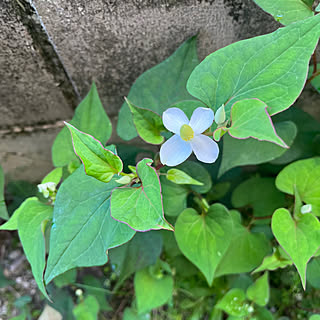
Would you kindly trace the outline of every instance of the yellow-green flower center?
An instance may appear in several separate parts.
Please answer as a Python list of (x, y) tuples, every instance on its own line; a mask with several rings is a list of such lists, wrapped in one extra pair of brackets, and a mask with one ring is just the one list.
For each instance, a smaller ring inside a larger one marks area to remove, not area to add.
[(194, 132), (193, 130), (189, 125), (185, 124), (183, 126), (182, 124), (180, 131), (180, 135), (181, 139), (183, 139), (185, 141), (189, 141), (193, 139), (194, 137)]

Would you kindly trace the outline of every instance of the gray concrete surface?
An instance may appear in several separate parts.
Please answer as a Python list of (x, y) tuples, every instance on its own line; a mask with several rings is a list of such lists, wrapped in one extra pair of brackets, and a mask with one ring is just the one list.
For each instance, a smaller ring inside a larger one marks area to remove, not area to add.
[[(184, 41), (191, 36), (198, 34), (199, 58), (203, 59), (208, 54), (235, 41), (274, 31), (279, 25), (272, 17), (265, 13), (250, 0), (58, 0), (1, 0), (0, 5), (0, 160), (9, 178), (39, 180), (51, 167), (50, 151), (52, 142), (57, 131), (56, 121), (72, 118), (72, 112), (80, 98), (85, 96), (93, 80), (96, 82), (104, 107), (114, 123), (124, 96), (128, 94), (131, 85), (140, 74), (165, 59)], [(303, 105), (320, 119), (317, 97), (312, 93), (306, 95), (307, 102)], [(309, 96), (314, 100), (308, 103)], [(114, 134), (113, 140), (118, 141)]]

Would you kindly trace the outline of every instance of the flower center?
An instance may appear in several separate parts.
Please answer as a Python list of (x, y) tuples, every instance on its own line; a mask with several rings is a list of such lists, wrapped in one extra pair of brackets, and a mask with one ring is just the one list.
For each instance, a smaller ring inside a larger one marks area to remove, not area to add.
[(185, 124), (181, 126), (180, 131), (180, 135), (181, 139), (185, 141), (189, 141), (193, 139), (194, 135), (194, 131), (193, 130), (189, 125)]

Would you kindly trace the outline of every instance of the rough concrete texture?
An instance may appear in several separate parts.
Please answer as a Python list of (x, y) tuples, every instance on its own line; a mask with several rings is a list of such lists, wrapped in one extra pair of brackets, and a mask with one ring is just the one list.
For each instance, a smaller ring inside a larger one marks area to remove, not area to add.
[[(84, 97), (90, 88), (92, 81), (95, 80), (103, 103), (114, 124), (119, 109), (133, 82), (143, 72), (162, 61), (173, 53), (181, 43), (191, 36), (198, 34), (198, 46), (200, 59), (214, 51), (236, 41), (271, 32), (280, 26), (272, 17), (264, 12), (250, 0), (69, 0), (0, 0), (0, 135), (2, 129), (9, 129), (4, 137), (0, 138), (0, 161), (10, 178), (22, 178), (30, 180), (39, 180), (51, 167), (51, 144), (58, 129), (51, 129), (29, 132), (15, 126), (34, 126), (71, 118), (78, 96)], [(311, 111), (320, 121), (319, 98), (309, 85), (308, 93), (299, 102), (305, 110)], [(118, 141), (114, 133), (112, 137), (114, 142)], [(139, 144), (140, 139), (133, 142)]]
[(31, 125), (35, 123), (55, 121), (64, 117), (71, 117), (72, 111), (54, 80), (52, 75), (47, 72), (43, 59), (38, 51), (35, 47), (32, 39), (26, 28), (18, 18), (16, 12), (14, 1), (8, 0), (2, 0), (0, 4), (0, 93), (0, 127), (1, 129), (20, 124)]

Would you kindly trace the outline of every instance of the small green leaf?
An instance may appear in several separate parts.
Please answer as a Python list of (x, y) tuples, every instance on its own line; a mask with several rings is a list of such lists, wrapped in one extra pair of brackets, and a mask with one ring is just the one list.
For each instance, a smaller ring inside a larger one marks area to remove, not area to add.
[(216, 51), (207, 57), (194, 69), (187, 83), (187, 88), (190, 93), (215, 111), (224, 103), (226, 114), (230, 113), (231, 106), (239, 100), (256, 98), (264, 102), (268, 107), (268, 114), (273, 115), (285, 110), (294, 103), (304, 87), (308, 70), (310, 57), (314, 51), (320, 36), (320, 15), (315, 15), (314, 17), (292, 24), (285, 28), (281, 28), (272, 33), (237, 42)]
[(137, 302), (137, 308), (139, 314), (147, 312), (155, 308), (157, 308), (165, 304), (169, 301), (172, 296), (173, 286), (173, 280), (171, 275), (164, 275), (160, 278), (156, 278), (151, 275), (148, 267), (144, 269), (139, 271), (135, 274), (134, 281), (134, 285)]
[(134, 236), (134, 231), (126, 225), (111, 218), (110, 213), (110, 197), (111, 191), (119, 185), (113, 180), (106, 184), (93, 178), (85, 174), (83, 167), (81, 167), (64, 181), (58, 191), (54, 208), (53, 221), (50, 238), (50, 248), (45, 277), (46, 283), (49, 283), (52, 279), (70, 269), (83, 266), (92, 266), (103, 265), (108, 261), (107, 250), (120, 245), (130, 240)]
[(138, 233), (127, 243), (123, 245), (110, 250), (109, 254), (111, 263), (116, 267), (115, 271), (119, 276), (119, 278), (114, 291), (133, 273), (142, 269), (150, 265), (155, 264), (157, 260), (161, 253), (162, 247), (162, 238), (160, 232), (150, 231), (145, 233)]
[(249, 300), (253, 301), (254, 302), (258, 305), (260, 306), (264, 306), (268, 303), (270, 295), (270, 292), (268, 280), (268, 272), (266, 272), (266, 273), (256, 280), (247, 290), (246, 294)]
[(232, 289), (226, 293), (224, 297), (220, 300), (216, 306), (216, 308), (220, 309), (224, 311), (230, 315), (239, 317), (248, 316), (253, 310), (253, 309), (246, 300), (246, 296), (244, 291), (242, 289), (234, 288), (236, 289)]
[(272, 220), (272, 230), (274, 235), (279, 243), (288, 254), (296, 267), (301, 279), (304, 290), (306, 286), (306, 268), (308, 262), (316, 252), (320, 246), (320, 223), (317, 218), (310, 214), (305, 214), (297, 221), (293, 220), (289, 211), (285, 209), (277, 209), (273, 215)]
[(135, 309), (133, 308), (129, 308), (127, 307), (124, 311), (123, 315), (123, 319), (121, 320), (150, 320), (150, 316), (149, 313), (139, 315)]
[(137, 231), (143, 231), (161, 229), (173, 230), (173, 227), (165, 220), (164, 216), (161, 192), (161, 188), (159, 178), (155, 169), (151, 167), (152, 159), (144, 159), (136, 165), (138, 175), (141, 181), (141, 185), (138, 187), (124, 187), (115, 189), (112, 193), (111, 200), (111, 214), (114, 219), (126, 223), (133, 229)]
[[(239, 166), (257, 164), (268, 162), (277, 158), (284, 154), (287, 150), (275, 144), (265, 141), (261, 142), (251, 138), (243, 140), (232, 139), (229, 135), (225, 135), (223, 139), (223, 150), (221, 164), (219, 170), (218, 177), (232, 168)], [(285, 122), (276, 123), (275, 127), (279, 135), (289, 147), (293, 142), (297, 133), (297, 129), (294, 123), (290, 121), (283, 121)]]
[(79, 304), (73, 309), (73, 313), (76, 320), (97, 320), (98, 318), (99, 306), (98, 302), (94, 296), (90, 295), (89, 295)]
[(284, 142), (277, 134), (273, 125), (271, 118), (268, 113), (267, 109), (267, 105), (263, 102), (257, 99), (246, 99), (237, 102), (233, 104), (231, 111), (231, 116), (232, 124), (228, 131), (231, 136), (235, 138), (241, 139), (254, 138), (260, 141), (267, 141), (272, 142), (285, 148), (289, 148)]
[(114, 175), (119, 173), (123, 170), (123, 165), (121, 159), (115, 154), (107, 148), (104, 148), (100, 141), (99, 141), (90, 135), (80, 131), (73, 126), (66, 122), (65, 123), (71, 132), (74, 150), (77, 155), (81, 160), (84, 166), (87, 175), (91, 176), (101, 181), (106, 183), (110, 181)]
[(73, 283), (76, 281), (77, 271), (76, 269), (71, 269), (56, 277), (54, 280), (54, 284), (59, 288), (61, 288), (71, 283)]
[(227, 250), (231, 240), (233, 224), (232, 219), (227, 209), (222, 204), (215, 204), (211, 206), (206, 214), (199, 215), (194, 209), (186, 209), (179, 216), (175, 226), (175, 235), (179, 248), (187, 258), (199, 268), (206, 278), (209, 285), (211, 286), (215, 273), (218, 264)]
[(133, 121), (136, 128), (138, 134), (145, 142), (157, 145), (163, 143), (164, 137), (160, 135), (161, 131), (164, 131), (165, 129), (162, 123), (162, 120), (160, 116), (154, 112), (150, 110), (136, 106), (127, 99), (125, 100), (128, 105), (132, 114)]
[(314, 14), (312, 10), (312, 3), (308, 6), (306, 2), (312, 2), (309, 0), (276, 0), (277, 1), (271, 0), (254, 0), (262, 9), (272, 15), (276, 20), (280, 22), (284, 25), (288, 25), (295, 22), (312, 17)]
[[(128, 95), (128, 99), (140, 107), (149, 109), (161, 115), (165, 110), (175, 103), (182, 100), (191, 100), (192, 98), (186, 89), (186, 83), (192, 71), (199, 62), (197, 55), (196, 41), (196, 37), (192, 37), (182, 44), (171, 56), (161, 63), (150, 69), (141, 75), (132, 86)], [(128, 106), (125, 102), (120, 109), (119, 118), (117, 129), (118, 135), (125, 140), (130, 140), (137, 136), (136, 130), (133, 123), (131, 114)]]
[(308, 264), (307, 273), (307, 281), (313, 288), (320, 289), (320, 276), (319, 278), (320, 270), (320, 259), (318, 256), (317, 258), (313, 258), (311, 262)]
[[(320, 93), (320, 75), (317, 75), (312, 81), (311, 79), (311, 83), (314, 88)], [(314, 67), (310, 66), (308, 77), (309, 79), (313, 74)], [(319, 71), (320, 69), (320, 64), (317, 64), (317, 71)], [(319, 5), (319, 12), (320, 10), (320, 3)]]
[(277, 188), (281, 191), (289, 194), (294, 195), (296, 189), (302, 201), (307, 204), (311, 204), (313, 213), (320, 216), (320, 158), (309, 158), (311, 159), (300, 160), (290, 164), (283, 169), (278, 175), (276, 179), (276, 184)]
[(56, 184), (57, 186), (60, 181), (62, 177), (63, 173), (63, 169), (60, 167), (54, 169), (44, 177), (41, 183), (42, 184), (49, 183), (47, 182), (52, 182)]
[(3, 220), (8, 220), (9, 218), (5, 202), (4, 195), (4, 173), (2, 168), (0, 165), (0, 218), (5, 219)]
[(310, 320), (320, 320), (320, 314), (316, 314), (312, 315), (309, 319)]
[(203, 183), (196, 180), (191, 177), (187, 174), (181, 170), (175, 169), (169, 169), (167, 172), (167, 176), (166, 176), (168, 180), (173, 182), (177, 184), (186, 184), (199, 185), (203, 185)]
[(216, 277), (227, 274), (232, 274), (250, 272), (260, 264), (265, 256), (270, 253), (270, 245), (264, 234), (260, 233), (252, 233), (245, 227), (241, 223), (241, 217), (238, 211), (232, 210), (230, 212), (233, 222), (232, 240), (226, 252), (222, 258), (216, 270)]
[[(89, 134), (95, 137), (104, 145), (111, 135), (112, 131), (112, 125), (101, 103), (97, 90), (96, 85), (93, 83), (89, 93), (76, 108), (74, 116), (70, 123), (71, 124), (80, 130)], [(69, 164), (72, 161), (78, 159), (74, 153), (71, 138), (67, 128), (63, 128), (57, 136), (52, 147), (52, 158), (54, 166), (58, 167), (62, 167)]]

